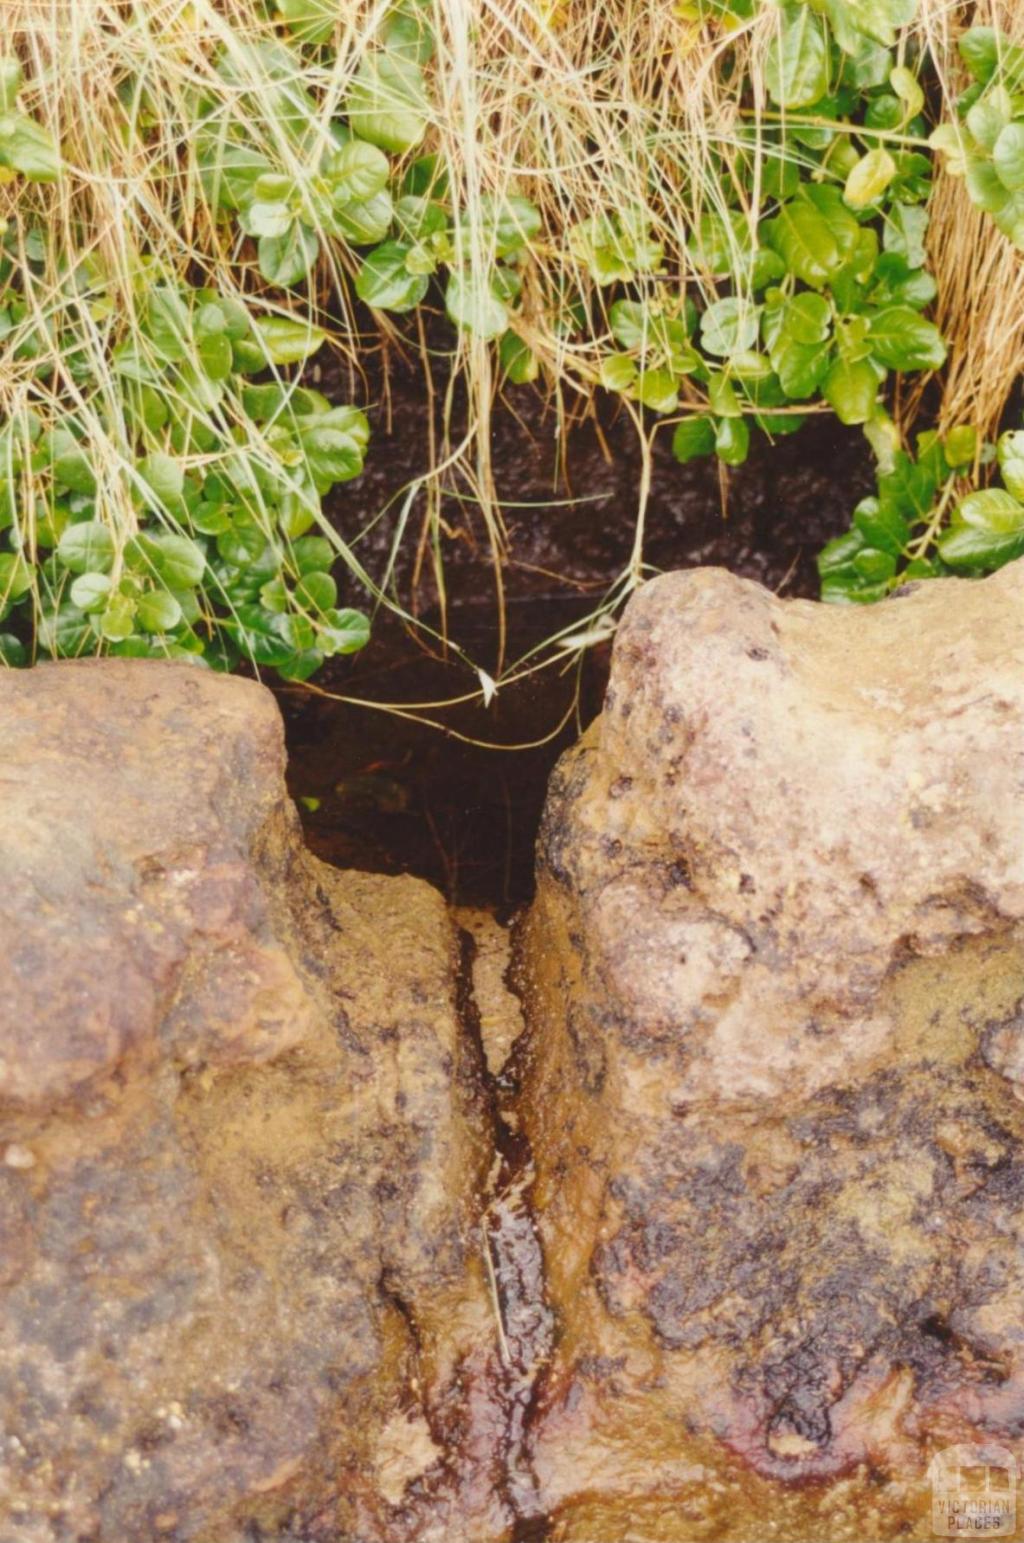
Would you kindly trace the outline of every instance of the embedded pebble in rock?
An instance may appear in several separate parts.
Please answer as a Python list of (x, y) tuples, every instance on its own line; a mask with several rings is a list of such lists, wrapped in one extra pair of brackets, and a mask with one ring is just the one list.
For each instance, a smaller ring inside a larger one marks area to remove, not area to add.
[(639, 590), (618, 632), (605, 714), (555, 772), (539, 844), (537, 897), (521, 938), (530, 1028), (519, 1103), (538, 1173), (532, 1194), (559, 1336), (536, 1397), (529, 1443), (538, 1514), (560, 1541), (786, 1539), (837, 1542), (932, 1536), (927, 1467), (933, 1452), (961, 1441), (1016, 1447), (1024, 1422), (1024, 563), (982, 581), (932, 581), (874, 607), (844, 609), (781, 600), (717, 569), (664, 576)]
[(0, 1538), (5, 1543), (249, 1543), (254, 1537), (320, 1543), (502, 1539), (509, 1512), (495, 1477), (500, 1428), (499, 1362), (476, 1201), (492, 1158), (479, 1089), (479, 1054), (456, 1020), (456, 938), (440, 897), (421, 882), (331, 871), (306, 854), (285, 788), (282, 728), (272, 697), (259, 686), (180, 664), (106, 660), (0, 673), (4, 800), (0, 808), (0, 1154)]

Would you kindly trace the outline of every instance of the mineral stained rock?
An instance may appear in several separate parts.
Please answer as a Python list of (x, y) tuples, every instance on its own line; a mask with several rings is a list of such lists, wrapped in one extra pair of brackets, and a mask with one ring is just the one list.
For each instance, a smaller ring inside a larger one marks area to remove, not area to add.
[(555, 774), (540, 843), (537, 899), (517, 939), (526, 1026), (509, 991), (507, 940), (491, 918), (449, 915), (425, 884), (328, 870), (305, 851), (284, 788), (281, 725), (268, 692), (183, 665), (111, 660), (0, 674), (0, 958), (0, 1543), (764, 1543), (850, 1543), (933, 1536), (929, 1479), (961, 1445), (980, 1460), (1020, 1451), (1024, 1430), (1024, 564), (981, 583), (934, 582), (864, 612), (787, 602), (715, 570), (663, 577), (638, 593), (619, 632), (606, 713)]
[(1024, 1409), (1024, 563), (982, 582), (934, 581), (875, 607), (852, 610), (778, 600), (757, 586), (712, 569), (660, 577), (634, 597), (618, 636), (605, 714), (556, 772), (539, 846), (538, 895), (521, 940), (530, 1022), (519, 1105), (538, 1172), (533, 1191), (558, 1337), (535, 1400), (528, 1459), (551, 1538), (584, 1542), (784, 1539), (834, 1542), (931, 1536), (929, 1458), (958, 1442), (1020, 1450)]
[(480, 1103), (479, 1056), (456, 1022), (454, 934), (439, 896), (418, 881), (336, 873), (306, 854), (284, 789), (281, 723), (269, 692), (184, 665), (113, 661), (46, 665), (26, 674), (0, 671), (0, 876), (0, 1538), (5, 1543), (243, 1543), (293, 1538), (304, 1543), (465, 1543), (504, 1537), (508, 1520), (498, 1461), (500, 1395), (491, 1298), (484, 1273), (479, 1202), (492, 1153)]

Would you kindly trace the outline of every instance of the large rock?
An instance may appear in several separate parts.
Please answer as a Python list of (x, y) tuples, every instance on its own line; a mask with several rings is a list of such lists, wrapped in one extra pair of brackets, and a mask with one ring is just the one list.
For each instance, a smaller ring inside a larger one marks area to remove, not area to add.
[(555, 774), (539, 849), (539, 891), (521, 942), (531, 1025), (519, 1104), (538, 1169), (533, 1195), (559, 1337), (536, 1399), (529, 1449), (537, 1506), (560, 1540), (849, 1539), (932, 1537), (926, 1469), (933, 1450), (959, 1441), (1019, 1443), (1024, 1417), (1024, 564), (982, 582), (934, 581), (868, 610), (779, 601), (757, 586), (712, 569), (663, 577), (640, 590), (619, 630), (605, 714)]
[(498, 1474), (501, 1374), (481, 1233), (481, 1201), (492, 1145), (480, 1098), (481, 1051), (458, 1023), (455, 937), (439, 896), (418, 881), (336, 873), (306, 855), (284, 787), (281, 723), (269, 692), (184, 665), (115, 661), (62, 664), (0, 675), (0, 959), (0, 1538), (5, 1543), (250, 1543), (251, 1539), (477, 1541), (504, 1536), (508, 1519)]

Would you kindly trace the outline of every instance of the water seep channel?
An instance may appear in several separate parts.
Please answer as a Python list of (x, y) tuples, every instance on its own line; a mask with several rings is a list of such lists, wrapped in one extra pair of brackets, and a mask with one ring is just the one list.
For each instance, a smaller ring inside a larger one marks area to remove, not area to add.
[(556, 1330), (555, 1316), (547, 1300), (543, 1252), (531, 1203), (534, 1172), (531, 1150), (515, 1109), (519, 1081), (517, 1063), (526, 1043), (524, 1012), (514, 986), (513, 933), (486, 912), (462, 910), (455, 913), (459, 931), (457, 1006), (461, 1029), (477, 1053), (495, 1155), (488, 1177), (482, 1229), (487, 1272), (494, 1300), (503, 1378), (503, 1402), (506, 1418), (502, 1483), (504, 1497), (515, 1519), (511, 1543), (543, 1543), (550, 1535), (551, 1520), (543, 1513), (529, 1453), (529, 1437), (544, 1370), (550, 1359)]

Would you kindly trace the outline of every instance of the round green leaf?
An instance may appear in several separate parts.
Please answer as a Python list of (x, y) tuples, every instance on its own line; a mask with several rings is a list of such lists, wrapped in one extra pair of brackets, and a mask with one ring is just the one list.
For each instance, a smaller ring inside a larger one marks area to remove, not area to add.
[(1001, 131), (993, 149), (993, 164), (998, 177), (1005, 188), (1014, 193), (1024, 189), (1024, 123), (1014, 122), (1008, 124)]
[(292, 543), (291, 556), (297, 573), (302, 576), (318, 570), (329, 571), (335, 559), (335, 552), (330, 541), (321, 536), (305, 536)]
[(359, 298), (373, 308), (403, 314), (415, 308), (423, 299), (428, 289), (429, 279), (426, 275), (410, 273), (405, 263), (412, 248), (403, 243), (390, 241), (379, 246), (365, 258), (356, 279), (355, 286)]
[(758, 338), (760, 308), (746, 304), (733, 296), (715, 302), (706, 309), (701, 318), (700, 328), (702, 341), (706, 351), (721, 358), (753, 349)]
[(364, 415), (354, 408), (342, 406), (301, 421), (299, 438), (309, 476), (319, 493), (326, 492), (332, 484), (353, 479), (362, 472), (369, 427)]
[(57, 556), (66, 568), (77, 574), (108, 572), (113, 563), (115, 550), (114, 539), (108, 527), (98, 521), (90, 521), (67, 526), (57, 546)]
[(716, 417), (737, 418), (742, 417), (742, 409), (734, 386), (731, 380), (725, 373), (715, 372), (710, 375), (708, 382), (708, 398), (711, 409)]
[(1024, 529), (1015, 534), (1010, 532), (999, 533), (974, 526), (957, 524), (941, 534), (937, 543), (940, 558), (950, 567), (978, 571), (991, 571), (1024, 554)]
[(154, 452), (140, 463), (138, 470), (145, 487), (147, 506), (155, 508), (176, 509), (180, 502), (184, 489), (184, 470), (176, 460), (161, 452)]
[(818, 388), (829, 364), (830, 350), (826, 344), (820, 343), (808, 344), (795, 341), (787, 330), (781, 333), (770, 349), (770, 359), (785, 395), (796, 401), (811, 396)]
[(719, 422), (715, 438), (715, 449), (719, 459), (726, 465), (739, 465), (745, 461), (749, 452), (750, 433), (746, 418), (724, 418)]
[(984, 150), (991, 152), (1005, 126), (1009, 123), (1013, 113), (1012, 103), (1005, 89), (996, 87), (971, 106), (966, 116), (966, 122), (969, 133)]
[(303, 681), (308, 679), (322, 666), (325, 655), (324, 651), (318, 648), (309, 648), (298, 652), (294, 652), (276, 666), (279, 674), (284, 680)]
[(978, 438), (976, 429), (970, 425), (960, 425), (950, 430), (945, 439), (944, 450), (947, 463), (952, 468), (958, 468), (970, 465), (973, 461), (977, 452)]
[(939, 368), (946, 359), (946, 348), (938, 329), (911, 307), (897, 305), (882, 309), (871, 318), (869, 333), (873, 355), (888, 367), (898, 370), (926, 370)]
[(281, 632), (278, 625), (282, 618), (280, 614), (267, 611), (261, 605), (248, 604), (237, 607), (232, 617), (223, 624), (232, 634), (240, 650), (256, 664), (278, 666), (284, 664), (292, 653), (293, 649)]
[(637, 377), (638, 370), (635, 360), (628, 354), (618, 353), (606, 356), (601, 360), (600, 369), (601, 383), (607, 390), (620, 393), (631, 389)]
[(1024, 534), (1024, 505), (1005, 489), (992, 488), (971, 492), (959, 505), (955, 514), (955, 521), (996, 534)]
[(817, 208), (802, 198), (794, 198), (782, 206), (777, 217), (762, 224), (762, 234), (785, 261), (788, 271), (815, 289), (821, 289), (843, 260), (843, 254), (830, 223)]
[(502, 337), (499, 344), (499, 358), (504, 377), (513, 384), (519, 385), (531, 383), (537, 379), (540, 371), (540, 361), (525, 342), (515, 333), (509, 329)]
[(315, 523), (320, 510), (319, 496), (314, 488), (304, 488), (301, 492), (289, 490), (282, 496), (278, 512), (278, 528), (284, 537), (293, 540), (306, 534)]
[(121, 642), (130, 637), (134, 630), (136, 603), (127, 596), (115, 595), (111, 599), (105, 610), (96, 617), (93, 623), (101, 637), (111, 642)]
[(300, 653), (314, 646), (317, 634), (313, 623), (308, 617), (291, 612), (278, 615), (276, 624), (281, 636), (293, 651)]
[(18, 601), (31, 590), (34, 576), (34, 569), (21, 553), (0, 552), (0, 607)]
[(957, 45), (962, 59), (976, 81), (983, 84), (989, 80), (996, 70), (999, 63), (1001, 39), (992, 27), (972, 27), (960, 37)]
[(238, 524), (233, 526), (216, 537), (218, 554), (234, 567), (247, 568), (263, 556), (267, 547), (267, 541), (262, 531), (255, 525)]
[(854, 509), (853, 524), (863, 537), (866, 546), (885, 551), (897, 556), (902, 554), (910, 535), (910, 527), (898, 508), (894, 507), (891, 501), (872, 497), (863, 498)]
[(640, 302), (625, 299), (615, 302), (611, 307), (609, 313), (609, 325), (613, 336), (622, 349), (628, 350), (646, 347), (649, 342), (651, 334), (651, 325), (648, 319), (647, 308)]
[(829, 50), (826, 30), (821, 18), (805, 5), (787, 4), (779, 10), (778, 33), (770, 45), (765, 63), (765, 77), (770, 96), (777, 105), (789, 109), (809, 107), (826, 95), (829, 88)]
[(106, 606), (111, 590), (111, 581), (108, 575), (94, 572), (88, 572), (78, 576), (72, 584), (70, 592), (73, 603), (83, 612), (87, 614), (102, 610)]
[(365, 56), (351, 85), (347, 101), (348, 118), (353, 131), (362, 139), (390, 153), (402, 154), (416, 147), (425, 135), (427, 124), (427, 104), (422, 72), (414, 60), (382, 51), (378, 51)]
[(14, 635), (6, 633), (0, 633), (0, 665), (7, 667), (18, 668), (25, 666), (28, 661), (27, 651), (24, 644)]
[(362, 613), (351, 609), (329, 610), (317, 631), (318, 641), (325, 654), (330, 655), (353, 653), (365, 646), (370, 636), (370, 626), (368, 618)]
[(692, 417), (680, 421), (675, 428), (672, 443), (672, 452), (676, 460), (682, 463), (708, 455), (715, 449), (715, 427), (712, 419), (708, 417)]
[[(194, 331), (197, 338), (226, 335), (228, 330), (228, 318), (224, 307), (215, 300), (207, 300), (201, 304), (195, 316)], [(208, 295), (214, 292), (206, 291)]]
[(144, 328), (145, 333), (160, 355), (167, 360), (180, 360), (187, 356), (190, 342), (191, 321), (188, 309), (177, 290), (166, 284), (159, 284), (149, 290), (146, 298)]
[(316, 46), (329, 42), (340, 17), (337, 0), (278, 0), (278, 9), (293, 36), (300, 42)]
[(674, 412), (678, 405), (678, 389), (676, 380), (670, 371), (663, 369), (641, 370), (636, 381), (635, 393), (638, 400), (653, 411), (663, 414)]
[(896, 567), (896, 557), (890, 552), (865, 546), (856, 555), (853, 560), (853, 568), (861, 579), (874, 584), (883, 583), (893, 577)]
[(844, 186), (844, 198), (849, 207), (860, 210), (878, 202), (897, 173), (896, 162), (885, 148), (876, 148), (861, 157), (849, 172)]
[(317, 234), (296, 218), (282, 235), (263, 235), (258, 242), (258, 256), (260, 272), (267, 282), (289, 287), (301, 281), (307, 276), (317, 259), (320, 248)]
[(371, 245), (384, 241), (392, 221), (393, 207), (390, 193), (386, 188), (371, 199), (335, 205), (331, 216), (331, 223), (336, 235), (354, 245)]
[(445, 295), (446, 309), (451, 321), (484, 339), (496, 337), (506, 330), (508, 319), (507, 307), (495, 293), (493, 277), (487, 274), (454, 272), (450, 276)]
[(998, 456), (1001, 473), (1007, 490), (1015, 497), (1024, 501), (1024, 431), (1008, 431), (1002, 435), (998, 443)]
[(387, 186), (390, 173), (390, 166), (387, 158), (380, 148), (363, 140), (355, 138), (349, 140), (330, 156), (328, 175), (333, 187), (333, 202), (364, 202), (373, 198)]
[(210, 333), (198, 338), (197, 349), (199, 361), (204, 374), (212, 381), (223, 381), (231, 374), (233, 367), (233, 353), (230, 339), (223, 332), (218, 334)]
[(781, 320), (782, 329), (796, 342), (806, 345), (823, 343), (829, 336), (831, 324), (831, 312), (827, 301), (820, 294), (804, 291), (793, 296), (785, 303)]
[(833, 363), (823, 382), (822, 393), (834, 410), (842, 423), (849, 425), (866, 423), (873, 414), (878, 387), (878, 378), (875, 371), (867, 360), (850, 362), (840, 358)]
[(277, 315), (256, 318), (254, 325), (259, 342), (262, 346), (263, 362), (282, 365), (302, 362), (317, 352), (326, 340), (326, 333), (305, 320)]
[(130, 556), (138, 561), (140, 566), (156, 575), (170, 590), (190, 590), (202, 580), (206, 566), (206, 559), (202, 548), (190, 538), (169, 532), (147, 532), (139, 533), (131, 545)]
[(925, 104), (924, 93), (916, 76), (907, 66), (896, 66), (890, 71), (889, 80), (894, 92), (904, 104), (906, 120), (912, 118), (921, 112)]
[(95, 494), (97, 486), (96, 479), (91, 465), (79, 442), (67, 429), (57, 428), (49, 436), (50, 463), (55, 480), (72, 492), (90, 497)]
[(22, 113), (12, 112), (0, 116), (0, 167), (7, 167), (31, 181), (48, 182), (56, 180), (60, 170), (60, 160), (52, 139), (44, 127)]
[(18, 59), (11, 55), (0, 55), (0, 113), (7, 113), (12, 111), (23, 84), (24, 77), (22, 67)]
[(335, 606), (337, 598), (337, 586), (333, 578), (326, 572), (315, 570), (301, 577), (295, 588), (295, 600), (301, 607), (318, 612), (326, 612)]
[(287, 203), (282, 201), (257, 198), (245, 208), (240, 218), (241, 225), (246, 234), (256, 238), (280, 238), (288, 233), (293, 223), (293, 212)]

